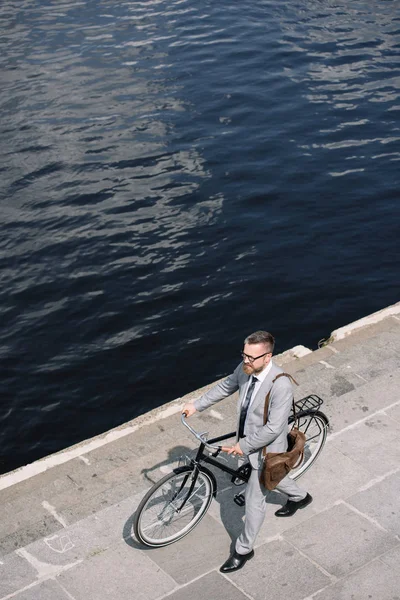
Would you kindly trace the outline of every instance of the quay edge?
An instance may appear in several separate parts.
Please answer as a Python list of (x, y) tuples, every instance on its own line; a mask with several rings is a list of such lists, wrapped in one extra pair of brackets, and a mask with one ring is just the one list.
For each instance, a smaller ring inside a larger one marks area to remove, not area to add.
[[(75, 458), (83, 456), (89, 452), (135, 432), (145, 426), (161, 420), (179, 412), (183, 403), (199, 396), (216, 383), (213, 382), (182, 397), (176, 399), (135, 418), (128, 422), (92, 438), (84, 441), (15, 470), (0, 476), (0, 491), (48, 470), (56, 466), (61, 465)], [(333, 331), (327, 341), (327, 346), (347, 337), (361, 329), (377, 323), (391, 316), (400, 321), (400, 302), (397, 303)], [(309, 348), (298, 345), (274, 357), (278, 364), (283, 365), (313, 353)]]

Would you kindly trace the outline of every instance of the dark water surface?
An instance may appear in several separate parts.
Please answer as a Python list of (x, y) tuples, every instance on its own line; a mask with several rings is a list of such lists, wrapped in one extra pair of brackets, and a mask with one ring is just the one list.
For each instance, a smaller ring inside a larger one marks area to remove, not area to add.
[(276, 334), (279, 352), (300, 343), (313, 347), (334, 329), (399, 300), (400, 44), (400, 4), (396, 1), (217, 1), (172, 0), (122, 1), (2, 0), (0, 7), (0, 180), (0, 438), (1, 470), (6, 471), (108, 429), (222, 376), (236, 366), (245, 334), (262, 327)]

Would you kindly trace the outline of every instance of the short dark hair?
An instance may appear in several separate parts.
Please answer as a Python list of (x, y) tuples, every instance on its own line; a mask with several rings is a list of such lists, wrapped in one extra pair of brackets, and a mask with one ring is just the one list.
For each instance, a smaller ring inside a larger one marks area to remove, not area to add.
[(264, 344), (269, 350), (269, 352), (273, 353), (275, 344), (275, 340), (273, 335), (266, 331), (260, 330), (251, 334), (244, 339), (244, 344)]

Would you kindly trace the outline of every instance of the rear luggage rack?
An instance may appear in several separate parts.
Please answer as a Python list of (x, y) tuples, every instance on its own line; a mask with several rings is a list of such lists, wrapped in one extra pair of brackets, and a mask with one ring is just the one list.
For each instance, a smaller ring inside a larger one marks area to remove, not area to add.
[(318, 395), (312, 394), (301, 399), (295, 402), (296, 411), (314, 410), (318, 410), (323, 403), (323, 401)]

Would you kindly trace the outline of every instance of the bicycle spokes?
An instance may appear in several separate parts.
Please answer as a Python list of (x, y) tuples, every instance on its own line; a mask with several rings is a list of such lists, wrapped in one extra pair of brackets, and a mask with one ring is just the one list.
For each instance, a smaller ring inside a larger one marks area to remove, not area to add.
[(153, 491), (141, 508), (135, 531), (138, 535), (139, 539), (149, 545), (165, 545), (184, 535), (200, 520), (207, 510), (213, 494), (213, 485), (209, 477), (205, 473), (189, 467), (180, 473), (174, 473), (164, 479)]

